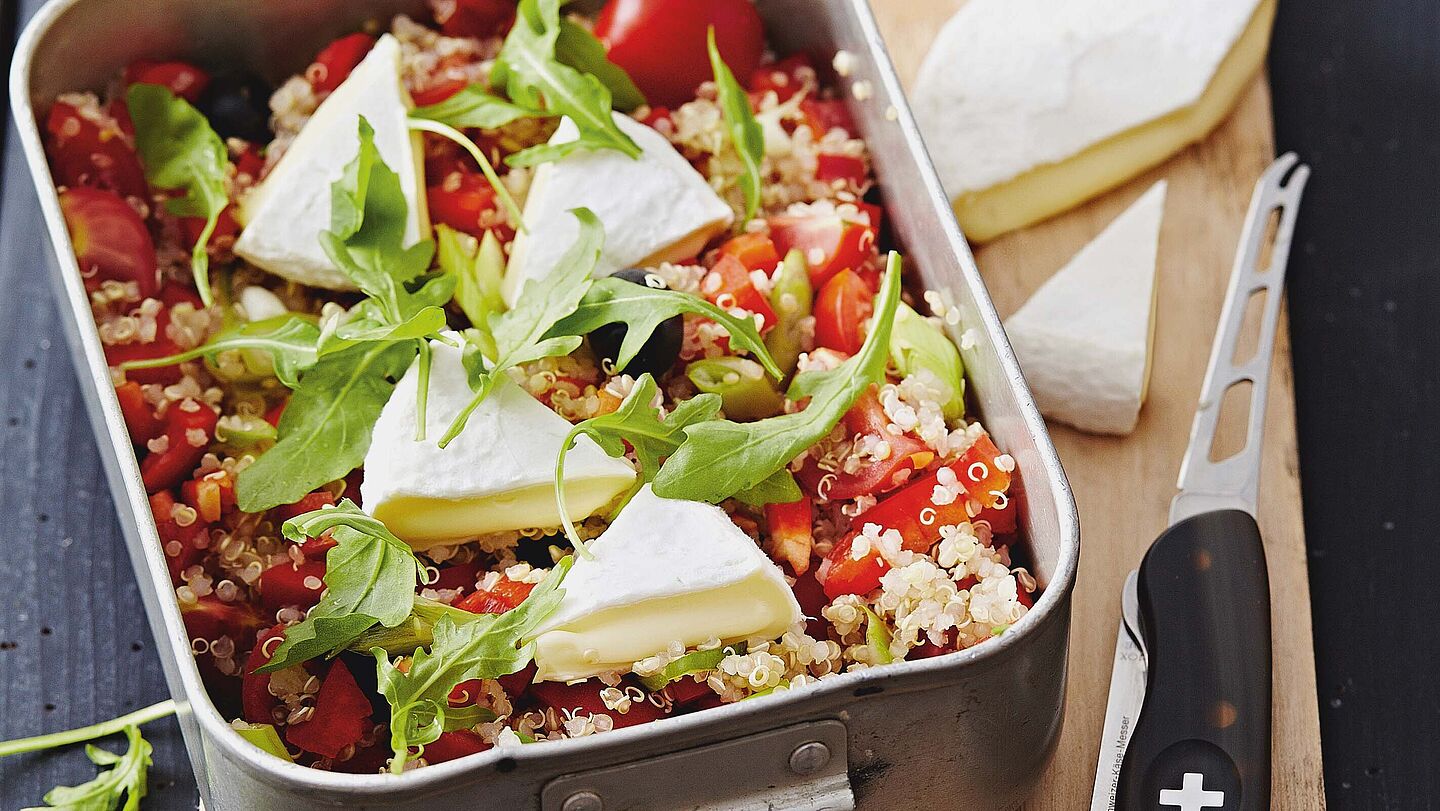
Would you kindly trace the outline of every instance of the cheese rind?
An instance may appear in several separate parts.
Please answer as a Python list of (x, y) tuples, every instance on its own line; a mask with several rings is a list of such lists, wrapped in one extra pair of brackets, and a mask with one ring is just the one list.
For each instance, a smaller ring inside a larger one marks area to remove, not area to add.
[(1205, 136), (1227, 115), (1264, 61), (1276, 0), (1230, 0), (1103, 3), (1096, 0), (1056, 5), (1037, 0), (971, 0), (942, 31), (924, 64), (913, 96), (916, 115), (966, 236), (978, 243), (1044, 219), (1121, 184)]
[(1005, 322), (1006, 330), (1039, 409), (1050, 418), (1095, 434), (1126, 434), (1134, 430), (1148, 385), (1155, 310), (1155, 278), (1158, 241), (1167, 183), (1160, 180), (1040, 288), (1025, 305)]
[[(573, 426), (503, 375), (487, 399), (471, 415), (464, 430), (443, 450), (436, 444), (453, 418), (472, 398), (458, 348), (431, 342), (432, 362), (426, 415), (427, 439), (416, 441), (418, 362), (403, 377), (374, 427), (361, 490), (363, 508), (416, 549), (468, 540), (487, 533), (534, 528), (552, 529), (560, 524), (554, 489), (554, 466), (561, 444)], [(566, 505), (575, 521), (593, 514), (631, 486), (637, 473), (625, 461), (609, 457), (590, 438), (581, 436), (566, 458)]]
[[(588, 207), (604, 225), (604, 247), (594, 275), (597, 279), (625, 268), (693, 258), (713, 236), (724, 231), (733, 222), (734, 212), (662, 134), (624, 114), (614, 113), (616, 123), (643, 151), (637, 159), (613, 150), (583, 150), (537, 167), (522, 213), (528, 232), (520, 232), (514, 241), (501, 294), (512, 307), (526, 280), (541, 279), (550, 274), (577, 237), (578, 224), (570, 209)], [(570, 119), (565, 117), (551, 139), (553, 145), (578, 139), (578, 130)]]
[(537, 680), (572, 681), (608, 671), (628, 671), (634, 662), (657, 653), (676, 641), (690, 648), (716, 638), (728, 643), (753, 638), (774, 639), (804, 618), (800, 608), (780, 569), (716, 505), (658, 497), (646, 484), (623, 510), (609, 528), (587, 546), (594, 558), (579, 556), (561, 586), (566, 593), (558, 609), (535, 631)]
[(331, 184), (339, 179), (358, 151), (358, 120), (363, 115), (373, 129), (376, 148), (385, 165), (398, 175), (409, 210), (404, 240), (411, 245), (430, 233), (422, 177), (423, 150), (419, 133), (410, 130), (407, 117), (412, 104), (401, 78), (401, 45), (389, 34), (382, 36), (366, 57), (318, 108), (265, 179), (241, 201), (238, 214), (244, 227), (233, 248), (236, 254), (267, 271), (302, 284), (338, 290), (355, 290), (353, 282), (336, 268), (320, 246), (319, 233), (331, 226)]

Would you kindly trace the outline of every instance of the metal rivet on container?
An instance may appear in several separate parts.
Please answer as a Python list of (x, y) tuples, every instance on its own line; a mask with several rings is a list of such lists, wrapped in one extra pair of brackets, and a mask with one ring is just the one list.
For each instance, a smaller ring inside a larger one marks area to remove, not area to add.
[(830, 760), (831, 754), (829, 749), (824, 743), (812, 741), (802, 744), (793, 751), (789, 759), (790, 770), (799, 775), (811, 775), (823, 769)]
[(591, 791), (580, 791), (568, 797), (562, 805), (561, 811), (603, 811), (604, 803), (600, 795)]

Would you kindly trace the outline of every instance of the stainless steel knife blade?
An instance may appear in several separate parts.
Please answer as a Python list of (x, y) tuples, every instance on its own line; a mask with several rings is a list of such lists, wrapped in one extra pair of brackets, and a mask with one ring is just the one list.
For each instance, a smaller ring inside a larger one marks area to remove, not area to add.
[(1146, 667), (1142, 635), (1140, 631), (1137, 589), (1137, 571), (1132, 571), (1127, 578), (1122, 603), (1124, 616), (1119, 628), (1095, 783), (1092, 793), (1091, 811), (1114, 811), (1116, 799), (1116, 791), (1127, 745), (1143, 704), (1146, 685)]

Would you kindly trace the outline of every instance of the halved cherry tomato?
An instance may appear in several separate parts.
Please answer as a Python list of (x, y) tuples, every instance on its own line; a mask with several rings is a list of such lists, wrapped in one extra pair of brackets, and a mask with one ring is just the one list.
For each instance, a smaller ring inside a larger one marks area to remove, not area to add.
[(796, 476), (808, 491), (827, 501), (846, 501), (862, 495), (878, 496), (895, 489), (908, 480), (914, 471), (923, 469), (934, 459), (934, 453), (922, 440), (908, 433), (896, 435), (888, 430), (889, 419), (878, 398), (876, 388), (872, 385), (857, 400), (842, 420), (850, 437), (873, 436), (882, 438), (890, 447), (889, 456), (863, 464), (854, 472), (837, 471), (826, 481), (826, 473), (808, 460)]
[(112, 280), (137, 283), (142, 298), (154, 296), (159, 288), (156, 254), (153, 241), (143, 219), (127, 202), (114, 192), (101, 189), (75, 186), (60, 193), (60, 204), (81, 271), (87, 277), (87, 287), (97, 287), (99, 281)]
[(869, 226), (844, 220), (838, 216), (819, 217), (783, 215), (769, 218), (770, 234), (778, 253), (783, 256), (793, 249), (800, 249), (807, 259), (812, 286), (819, 289), (841, 270), (861, 268), (875, 253), (875, 233)]
[(713, 76), (708, 57), (707, 32), (713, 26), (718, 50), (727, 65), (737, 77), (749, 77), (759, 63), (764, 51), (764, 24), (750, 0), (609, 0), (596, 21), (595, 33), (607, 47), (609, 58), (627, 72), (652, 104), (677, 106), (693, 98), (699, 85)]
[(115, 388), (117, 397), (132, 443), (140, 445), (160, 435), (164, 425), (156, 415), (154, 409), (145, 398), (140, 383), (132, 380), (128, 380)]
[(977, 517), (969, 514), (969, 501), (973, 498), (983, 508), (998, 508), (1009, 503), (1004, 494), (1010, 483), (1010, 473), (999, 469), (995, 461), (1001, 454), (988, 435), (983, 435), (957, 461), (946, 466), (954, 472), (965, 492), (948, 504), (935, 504), (932, 498), (938, 479), (938, 471), (929, 474), (897, 491), (854, 519), (851, 525), (858, 526), (871, 523), (899, 531), (904, 539), (903, 547), (909, 551), (926, 552), (939, 538), (939, 527), (972, 521)]
[(476, 172), (456, 170), (445, 177), (441, 184), (428, 186), (426, 192), (430, 216), (433, 222), (446, 225), (473, 236), (481, 237), (487, 229), (494, 229), (502, 243), (514, 238), (514, 229), (502, 221), (496, 192), (483, 175)]
[(718, 250), (719, 255), (733, 256), (748, 270), (760, 270), (770, 274), (780, 264), (780, 257), (771, 239), (760, 233), (747, 233), (733, 238), (722, 244)]
[(304, 74), (316, 93), (327, 93), (332, 91), (342, 83), (375, 45), (376, 39), (368, 34), (354, 33), (335, 40), (321, 50)]
[(880, 586), (881, 577), (892, 567), (874, 543), (858, 557), (853, 553), (857, 533), (852, 532), (836, 544), (817, 570), (816, 576), (823, 588), (826, 596), (832, 600), (844, 594), (866, 594)]
[(493, 747), (480, 736), (469, 730), (462, 729), (443, 733), (434, 741), (424, 746), (422, 756), (429, 765), (437, 764), (485, 751)]
[(819, 139), (833, 129), (841, 129), (851, 136), (855, 135), (858, 131), (847, 104), (841, 99), (819, 99), (807, 98), (801, 102), (800, 109), (815, 138)]
[(868, 172), (865, 160), (861, 157), (830, 153), (820, 153), (817, 157), (816, 179), (832, 184), (838, 181), (851, 191), (860, 190), (868, 181)]
[[(530, 686), (529, 691), (542, 705), (553, 709), (564, 717), (605, 714), (612, 718), (615, 728), (624, 728), (666, 717), (670, 714), (663, 711), (648, 700), (632, 701), (629, 710), (624, 713), (607, 708), (599, 693), (606, 686), (596, 678), (575, 684), (567, 684), (556, 682), (539, 682)], [(627, 679), (619, 688), (623, 690), (634, 684)]]
[(47, 147), (57, 185), (73, 188), (83, 186), (112, 190), (122, 197), (135, 197), (148, 201), (149, 189), (138, 157), (117, 123), (101, 124), (81, 114), (78, 108), (66, 102), (57, 101), (52, 107), (46, 123)]
[(158, 61), (141, 59), (133, 62), (124, 69), (124, 80), (127, 85), (136, 83), (155, 84), (167, 87), (174, 94), (193, 104), (197, 102), (211, 78), (208, 73), (189, 63), (181, 61)]
[(767, 504), (764, 508), (768, 540), (764, 549), (778, 562), (786, 562), (797, 576), (805, 574), (809, 570), (811, 553), (813, 546), (813, 517), (812, 502), (809, 497), (803, 497), (799, 501), (783, 504), (777, 503)]
[[(169, 446), (162, 452), (152, 452), (141, 461), (142, 478), (148, 491), (152, 493), (173, 487), (191, 474), (205, 453), (213, 436), (218, 417), (210, 406), (191, 400), (170, 405), (165, 417), (165, 433)], [(192, 437), (200, 438), (203, 434), (203, 441), (196, 445), (191, 442)], [(195, 407), (188, 411), (186, 405)]]
[(261, 604), (272, 617), (284, 607), (297, 607), (303, 611), (312, 608), (320, 599), (325, 587), (322, 579), (326, 571), (324, 563), (319, 561), (308, 561), (299, 564), (283, 562), (270, 567), (263, 572), (259, 581)]
[(755, 93), (775, 92), (780, 102), (786, 102), (801, 90), (813, 90), (817, 85), (817, 77), (813, 63), (807, 54), (796, 53), (777, 62), (758, 66), (750, 75), (748, 89)]
[(829, 348), (852, 355), (859, 351), (864, 341), (864, 324), (874, 311), (874, 293), (862, 278), (853, 270), (847, 269), (839, 272), (821, 287), (814, 305), (816, 345)]
[(477, 614), (500, 614), (519, 606), (534, 588), (534, 584), (515, 581), (503, 577), (489, 590), (478, 590), (454, 603), (454, 607)]
[(286, 741), (302, 750), (334, 759), (347, 747), (358, 743), (373, 726), (370, 721), (373, 710), (368, 699), (343, 661), (338, 659), (333, 662), (317, 693), (314, 713), (308, 720), (289, 725), (285, 733)]
[(271, 640), (284, 637), (286, 625), (278, 624), (258, 634), (256, 643), (245, 662), (242, 679), (242, 710), (244, 719), (253, 724), (274, 724), (272, 710), (280, 705), (279, 699), (269, 692), (270, 674), (254, 672), (269, 662), (275, 649), (280, 643), (267, 644)]
[(723, 254), (701, 282), (701, 290), (706, 299), (726, 310), (738, 307), (760, 316), (762, 320), (761, 331), (777, 323), (777, 318), (767, 298), (756, 289), (745, 266), (732, 255)]
[(445, 36), (487, 38), (504, 34), (511, 28), (516, 15), (516, 0), (455, 0), (449, 3), (431, 3), (436, 12), (436, 20)]

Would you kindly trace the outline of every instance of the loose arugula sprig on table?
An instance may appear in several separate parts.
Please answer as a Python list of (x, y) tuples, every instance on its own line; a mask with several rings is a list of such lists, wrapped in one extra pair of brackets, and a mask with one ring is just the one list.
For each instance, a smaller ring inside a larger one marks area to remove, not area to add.
[(809, 398), (804, 410), (747, 423), (713, 419), (686, 427), (686, 439), (664, 463), (654, 481), (654, 491), (661, 497), (716, 502), (735, 495), (753, 503), (769, 500), (797, 500), (801, 493), (785, 466), (829, 433), (867, 387), (884, 379), (890, 336), (901, 290), (901, 261), (898, 253), (891, 252), (868, 336), (858, 353), (831, 370), (802, 372), (792, 382), (786, 397), (796, 402)]
[(167, 210), (176, 216), (205, 218), (205, 224), (192, 251), (192, 267), (195, 283), (204, 304), (208, 307), (214, 302), (208, 275), (209, 260), (207, 245), (228, 202), (227, 182), (229, 159), (224, 143), (210, 126), (205, 116), (189, 103), (163, 86), (143, 83), (130, 86), (125, 102), (135, 130), (135, 143), (149, 183), (160, 190), (184, 190), (184, 195), (168, 199), (165, 204)]
[(708, 51), (718, 98), (729, 138), (745, 170), (740, 181), (745, 203), (745, 216), (736, 223), (740, 226), (755, 216), (760, 203), (763, 179), (761, 169), (765, 148), (763, 131), (753, 114), (748, 95), (723, 60), (716, 45), (714, 26), (708, 30)]
[(459, 626), (448, 617), (442, 617), (434, 628), (434, 640), (429, 650), (417, 649), (407, 671), (403, 673), (380, 647), (371, 651), (376, 660), (378, 689), (391, 705), (390, 731), (393, 755), (390, 770), (397, 774), (403, 772), (412, 748), (435, 742), (443, 732), (474, 724), (472, 715), (450, 708), (448, 698), (454, 687), (470, 679), (493, 679), (522, 670), (533, 658), (536, 643), (527, 640), (538, 626), (556, 610), (565, 593), (559, 588), (573, 560), (568, 556), (560, 561), (520, 605), (500, 615), (477, 615), (475, 620)]

